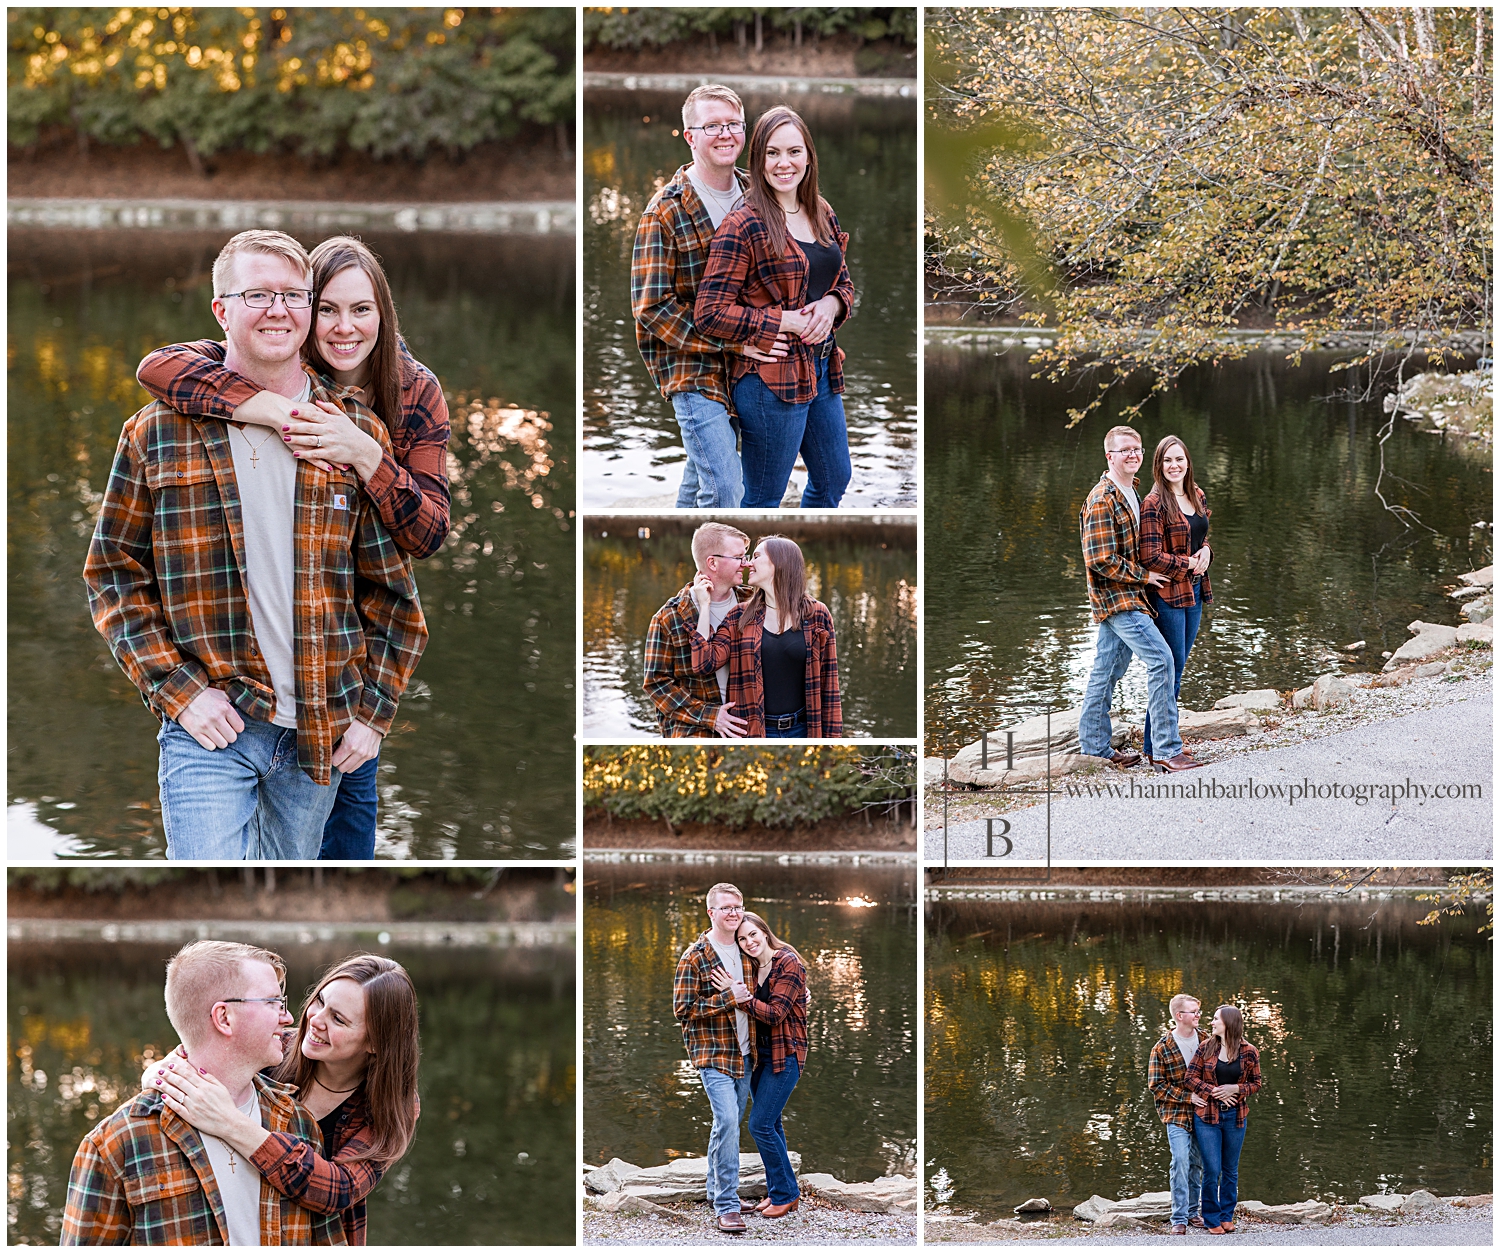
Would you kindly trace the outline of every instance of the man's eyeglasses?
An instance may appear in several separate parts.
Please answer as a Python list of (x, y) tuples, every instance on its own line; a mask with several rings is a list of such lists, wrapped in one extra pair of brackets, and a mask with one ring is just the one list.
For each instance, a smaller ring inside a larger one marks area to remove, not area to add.
[(267, 290), (253, 289), (238, 293), (221, 293), (220, 299), (235, 297), (242, 298), (248, 307), (262, 309), (271, 308), (279, 297), (287, 309), (301, 309), (311, 307), (313, 296), (312, 290), (294, 290), (283, 292), (275, 292)]
[(1139, 447), (1132, 447), (1128, 448), (1112, 450), (1107, 455), (1128, 457), (1133, 456), (1142, 456), (1142, 449)]
[(689, 130), (700, 130), (709, 138), (716, 138), (723, 134), (736, 135), (744, 133), (745, 125), (743, 121), (731, 121), (724, 123), (711, 123), (699, 126), (690, 126), (684, 129)]
[(744, 914), (744, 907), (741, 905), (734, 905), (730, 906), (723, 906), (713, 907), (713, 912), (728, 914)]
[(282, 1011), (286, 1006), (286, 997), (267, 997), (265, 998), (221, 998), (222, 1003), (263, 1003), (273, 1005)]
[(717, 558), (734, 562), (744, 565), (745, 561), (744, 555), (712, 554), (707, 555), (712, 558)]

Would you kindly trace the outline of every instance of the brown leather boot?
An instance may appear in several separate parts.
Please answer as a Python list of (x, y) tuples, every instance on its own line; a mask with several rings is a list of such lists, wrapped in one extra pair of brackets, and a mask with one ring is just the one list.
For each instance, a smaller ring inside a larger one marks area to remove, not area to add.
[(768, 1205), (764, 1210), (760, 1211), (763, 1218), (774, 1219), (782, 1217), (798, 1209), (800, 1204), (800, 1197), (788, 1203)]
[(1185, 751), (1172, 758), (1154, 761), (1154, 766), (1158, 772), (1176, 772), (1202, 767), (1205, 763), (1198, 762)]

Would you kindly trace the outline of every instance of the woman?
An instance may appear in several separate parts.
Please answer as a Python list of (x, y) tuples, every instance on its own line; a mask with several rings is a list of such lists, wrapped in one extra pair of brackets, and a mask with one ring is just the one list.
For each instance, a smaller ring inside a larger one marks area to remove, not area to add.
[(733, 991), (737, 1004), (753, 1017), (756, 1031), (756, 1063), (751, 1082), (750, 1131), (764, 1162), (769, 1196), (759, 1203), (742, 1202), (742, 1210), (759, 1212), (765, 1218), (779, 1218), (799, 1208), (800, 1195), (787, 1150), (781, 1115), (806, 1063), (808, 1043), (806, 967), (796, 950), (776, 937), (762, 917), (746, 911), (737, 932), (737, 941), (752, 974), (753, 989), (734, 981), (721, 966), (710, 973), (711, 980), (722, 991)]
[[(304, 361), (373, 411), (389, 431), (393, 452), (386, 452), (340, 410), (298, 403), (268, 392), (223, 365), (224, 345), (211, 341), (174, 345), (150, 353), (139, 366), (138, 381), (153, 395), (182, 413), (278, 429), (293, 454), (327, 470), (329, 463), (352, 466), (398, 547), (420, 559), (437, 552), (448, 532), (450, 500), (446, 466), (450, 425), (446, 402), (435, 375), (411, 357), (402, 340), (389, 285), (377, 257), (359, 240), (339, 235), (322, 242), (311, 252), (316, 320), (303, 349)], [(373, 859), (378, 801), (379, 738), (372, 758), (342, 776), (334, 805), (326, 822), (320, 860), (366, 860)]]
[[(1147, 568), (1169, 576), (1166, 585), (1148, 588), (1148, 596), (1158, 629), (1173, 655), (1175, 672), (1174, 700), (1179, 692), (1185, 665), (1199, 629), (1203, 606), (1213, 601), (1207, 570), (1213, 555), (1207, 541), (1210, 514), (1203, 491), (1195, 483), (1190, 455), (1181, 439), (1171, 434), (1159, 442), (1153, 455), (1153, 488), (1140, 505), (1140, 560)], [(1144, 747), (1150, 764), (1156, 766), (1148, 710), (1144, 731)]]
[(730, 355), (732, 397), (740, 425), (745, 487), (741, 507), (780, 507), (799, 449), (809, 474), (801, 502), (803, 508), (837, 507), (852, 475), (843, 402), (842, 357), (831, 332), (852, 313), (854, 293), (844, 256), (848, 241), (828, 203), (819, 195), (817, 154), (805, 122), (791, 109), (778, 105), (758, 119), (750, 140), (745, 205), (726, 216), (713, 238), (705, 275), (697, 290), (694, 322), (707, 336), (768, 351), (783, 334), (788, 356), (773, 362), (758, 362), (739, 353)]
[(324, 1154), (290, 1133), (272, 1133), (240, 1112), (226, 1088), (211, 1075), (201, 1074), (189, 1063), (182, 1045), (144, 1072), (143, 1088), (160, 1092), (168, 1106), (201, 1133), (215, 1136), (246, 1157), (275, 1190), (315, 1213), (340, 1215), (347, 1244), (366, 1244), (366, 1198), (389, 1167), (406, 1153), (418, 1117), (417, 1072), (419, 1051), (417, 998), (409, 977), (398, 963), (380, 956), (357, 955), (337, 964), (324, 974), (305, 1002), (297, 1031), (296, 1050), (288, 1050), (270, 1078), (295, 1086), (298, 1101), (317, 1119), (323, 1136)]
[(1202, 1219), (1210, 1235), (1233, 1232), (1238, 1183), (1238, 1165), (1248, 1121), (1247, 1097), (1258, 1092), (1263, 1084), (1257, 1049), (1244, 1039), (1242, 1014), (1234, 1005), (1221, 1005), (1213, 1017), (1210, 1038), (1204, 1041), (1187, 1073), (1195, 1107), (1193, 1130), (1203, 1165)]
[(843, 728), (833, 619), (827, 607), (807, 595), (805, 565), (800, 548), (786, 537), (770, 536), (760, 541), (749, 564), (747, 581), (753, 590), (751, 596), (731, 610), (715, 632), (711, 622), (712, 586), (701, 571), (690, 586), (699, 610), (698, 626), (691, 638), (693, 673), (709, 677), (726, 664), (729, 670), (726, 700), (746, 722), (745, 735), (752, 738), (839, 738)]

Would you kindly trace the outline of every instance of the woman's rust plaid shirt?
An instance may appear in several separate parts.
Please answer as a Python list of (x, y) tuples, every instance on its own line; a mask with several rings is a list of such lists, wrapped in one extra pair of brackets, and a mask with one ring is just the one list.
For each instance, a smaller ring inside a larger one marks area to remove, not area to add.
[[(1189, 525), (1179, 512), (1167, 518), (1159, 490), (1154, 488), (1140, 504), (1139, 556), (1142, 564), (1149, 569), (1168, 575), (1171, 581), (1155, 590), (1162, 603), (1178, 608), (1194, 607), (1194, 577), (1187, 566), (1191, 541)], [(1212, 604), (1211, 584), (1206, 570), (1201, 579), (1202, 604)], [(1198, 510), (1207, 522), (1211, 516), (1202, 487), (1196, 489)]]
[[(1203, 1042), (1188, 1071), (1187, 1082), (1190, 1088), (1207, 1098), (1206, 1108), (1197, 1109), (1198, 1116), (1206, 1123), (1217, 1125), (1221, 1112), (1227, 1113), (1212, 1096), (1212, 1089), (1217, 1086), (1215, 1064), (1219, 1057), (1221, 1042), (1216, 1036), (1210, 1036)], [(1247, 1097), (1256, 1093), (1262, 1088), (1263, 1080), (1257, 1048), (1242, 1040), (1237, 1057), (1242, 1067), (1237, 1103), (1234, 1108), (1237, 1127), (1243, 1127), (1248, 1116)]]
[(784, 1071), (788, 1054), (796, 1058), (800, 1069), (805, 1067), (808, 1048), (806, 968), (796, 953), (787, 946), (774, 953), (765, 988), (767, 998), (756, 996), (742, 1006), (758, 1021), (770, 1025), (772, 1072), (777, 1073)]
[[(727, 700), (733, 702), (736, 714), (747, 719), (745, 736), (753, 738), (765, 736), (764, 693), (761, 660), (761, 641), (764, 628), (764, 604), (760, 601), (749, 614), (743, 604), (732, 609), (711, 639), (706, 639), (694, 629), (691, 634), (692, 671), (699, 676), (712, 676), (720, 666), (729, 665)], [(833, 622), (829, 610), (816, 600), (801, 625), (806, 646), (805, 709), (808, 739), (840, 738), (842, 733), (842, 708)]]
[[(808, 258), (789, 233), (786, 252), (779, 257), (772, 254), (769, 232), (759, 214), (747, 205), (726, 215), (713, 237), (706, 271), (697, 291), (693, 320), (704, 333), (735, 344), (747, 344), (769, 352), (780, 328), (782, 311), (797, 311), (807, 304)], [(819, 346), (791, 339), (787, 358), (764, 364), (738, 354), (730, 359), (731, 385), (755, 371), (775, 396), (790, 404), (809, 404), (818, 394)], [(836, 296), (843, 307), (834, 327), (845, 323), (853, 309), (854, 293), (845, 258), (841, 258), (838, 275), (828, 294)], [(842, 350), (837, 350), (829, 361), (829, 388), (835, 394), (843, 392)], [(841, 253), (846, 253), (849, 237), (832, 217), (833, 235)]]

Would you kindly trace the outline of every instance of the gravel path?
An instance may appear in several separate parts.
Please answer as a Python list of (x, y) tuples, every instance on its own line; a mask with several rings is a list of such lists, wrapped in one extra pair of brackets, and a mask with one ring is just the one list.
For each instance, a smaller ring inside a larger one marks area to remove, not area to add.
[[(1487, 653), (1484, 664), (1452, 675), (1362, 692), (1352, 707), (1322, 715), (1299, 714), (1254, 735), (1190, 746), (1205, 768), (1172, 776), (1153, 775), (1143, 768), (1065, 777), (1056, 787), (1083, 782), (1125, 790), (1109, 796), (1052, 796), (1051, 849), (1053, 862), (1104, 859), (1111, 862), (1155, 858), (1187, 826), (1200, 834), (1249, 835), (1241, 851), (1257, 858), (1360, 860), (1397, 858), (1435, 861), (1488, 860), (1492, 857), (1492, 696)], [(962, 819), (951, 813), (946, 852), (950, 860), (985, 859), (986, 827), (981, 814), (1004, 815), (1014, 847), (1005, 864), (1037, 864), (1046, 858), (1046, 812), (1043, 804), (1011, 809), (1000, 795), (979, 794), (961, 805)], [(1480, 798), (1376, 797), (1361, 805), (1348, 798), (1289, 798), (1284, 789), (1298, 785), (1406, 785), (1481, 784)], [(1228, 788), (1249, 783), (1282, 791), (1283, 795), (1166, 798), (1148, 789), (1173, 785)], [(924, 832), (924, 861), (943, 859), (941, 827)], [(941, 814), (941, 795), (928, 791), (926, 814)]]
[(585, 1207), (583, 1218), (583, 1244), (588, 1245), (651, 1245), (761, 1247), (765, 1246), (882, 1245), (915, 1245), (917, 1240), (916, 1215), (863, 1213), (823, 1204), (813, 1204), (805, 1197), (799, 1210), (783, 1219), (769, 1220), (746, 1214), (747, 1232), (742, 1236), (721, 1235), (714, 1225), (713, 1213), (705, 1202), (679, 1202), (664, 1207), (681, 1216), (674, 1221), (659, 1215), (606, 1215)]
[(1242, 1218), (1230, 1236), (1213, 1236), (1191, 1227), (1186, 1237), (1109, 1229), (1095, 1230), (1069, 1222), (1028, 1223), (1025, 1229), (954, 1222), (926, 1223), (925, 1243), (985, 1243), (1047, 1241), (1050, 1245), (1103, 1244), (1230, 1248), (1236, 1245), (1331, 1247), (1429, 1245), (1491, 1247), (1494, 1242), (1493, 1208), (1438, 1210), (1432, 1217), (1403, 1218), (1338, 1210), (1336, 1220), (1326, 1225), (1292, 1225), (1256, 1222)]

